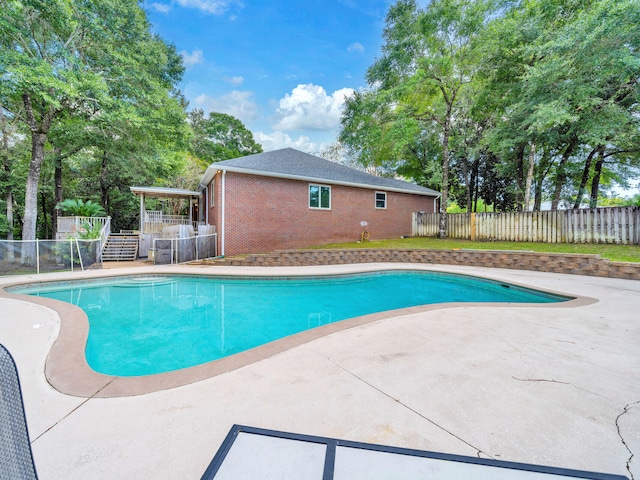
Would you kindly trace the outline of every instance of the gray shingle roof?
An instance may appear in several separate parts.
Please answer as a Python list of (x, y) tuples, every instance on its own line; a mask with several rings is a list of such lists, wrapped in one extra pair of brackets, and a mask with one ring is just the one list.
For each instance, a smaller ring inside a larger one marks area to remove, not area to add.
[(439, 192), (415, 184), (392, 178), (379, 177), (332, 162), (319, 157), (290, 148), (267, 152), (214, 163), (209, 168), (213, 170), (223, 170), (286, 178), (296, 178), (301, 180), (332, 184), (344, 184), (379, 189), (392, 190), (431, 196), (440, 196)]

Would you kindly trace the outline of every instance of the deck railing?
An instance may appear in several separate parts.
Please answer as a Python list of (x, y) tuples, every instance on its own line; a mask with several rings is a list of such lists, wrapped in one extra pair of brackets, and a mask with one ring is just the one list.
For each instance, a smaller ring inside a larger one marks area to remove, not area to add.
[(101, 230), (100, 239), (99, 249), (100, 261), (102, 261), (102, 251), (107, 242), (109, 236), (111, 232), (111, 227), (110, 220), (111, 222), (111, 217), (107, 217), (107, 220), (103, 226)]
[(162, 233), (163, 227), (177, 225), (192, 225), (196, 231), (199, 224), (204, 226), (204, 222), (192, 221), (187, 215), (167, 215), (160, 211), (145, 211), (145, 216), (143, 224), (143, 233)]
[(98, 252), (98, 261), (101, 261), (102, 249), (106, 242), (108, 237), (111, 232), (111, 217), (90, 217), (75, 216), (71, 217), (58, 217), (58, 227), (56, 235), (56, 240), (78, 239), (82, 234), (86, 232), (87, 227), (93, 230), (98, 226), (100, 227), (97, 252)]
[(107, 237), (110, 230), (110, 223), (111, 217), (93, 217), (72, 216), (58, 217), (56, 238), (60, 239), (77, 238), (79, 233), (85, 232), (87, 224), (93, 230), (98, 224), (100, 227), (101, 237), (106, 230), (107, 232)]

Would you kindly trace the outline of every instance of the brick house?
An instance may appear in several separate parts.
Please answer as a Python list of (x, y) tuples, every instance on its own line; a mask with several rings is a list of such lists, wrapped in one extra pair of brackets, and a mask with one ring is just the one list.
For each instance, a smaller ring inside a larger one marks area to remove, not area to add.
[(214, 163), (209, 166), (202, 179), (199, 188), (203, 194), (202, 198), (204, 219), (208, 224), (215, 225), (218, 233), (218, 251), (222, 255), (265, 252), (323, 244), (360, 240), (363, 229), (361, 222), (368, 222), (366, 228), (371, 239), (393, 238), (411, 234), (412, 213), (420, 211), (436, 212), (439, 192), (400, 180), (375, 176), (289, 148)]

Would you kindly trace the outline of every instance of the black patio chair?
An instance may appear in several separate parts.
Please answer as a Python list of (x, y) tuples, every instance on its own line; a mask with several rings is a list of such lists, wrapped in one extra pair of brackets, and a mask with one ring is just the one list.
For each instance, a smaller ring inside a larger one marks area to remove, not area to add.
[(37, 476), (27, 427), (23, 401), (17, 369), (13, 358), (4, 346), (0, 343), (0, 480), (37, 480)]

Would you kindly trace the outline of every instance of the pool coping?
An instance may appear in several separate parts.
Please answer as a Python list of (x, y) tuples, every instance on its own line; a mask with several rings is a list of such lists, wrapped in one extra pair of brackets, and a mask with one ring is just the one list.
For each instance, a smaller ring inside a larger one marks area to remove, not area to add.
[[(107, 398), (137, 396), (184, 386), (235, 370), (323, 337), (363, 325), (395, 317), (400, 317), (437, 310), (462, 307), (571, 308), (586, 306), (598, 302), (594, 298), (569, 294), (510, 281), (508, 283), (517, 286), (571, 298), (566, 302), (545, 304), (533, 303), (458, 302), (410, 307), (365, 315), (310, 329), (227, 357), (184, 369), (140, 377), (122, 377), (105, 375), (92, 370), (86, 360), (84, 353), (89, 327), (87, 316), (81, 308), (61, 301), (45, 298), (7, 292), (6, 288), (27, 284), (34, 284), (70, 280), (34, 277), (0, 285), (0, 296), (36, 304), (52, 309), (60, 317), (60, 331), (48, 354), (45, 366), (45, 375), (50, 385), (60, 392), (68, 395), (85, 398)], [(263, 267), (264, 271), (248, 273), (244, 271), (220, 273), (213, 269), (199, 267), (188, 269), (140, 267), (133, 273), (124, 273), (118, 270), (100, 271), (73, 280), (146, 275), (181, 275), (231, 277), (235, 276), (276, 277), (316, 277), (320, 275), (301, 271), (283, 274), (274, 273), (273, 268)], [(388, 270), (431, 271), (459, 274), (440, 268), (411, 264), (359, 264), (355, 265), (342, 265), (339, 274), (353, 274)], [(474, 274), (468, 276), (494, 280), (489, 274)], [(334, 275), (339, 272), (329, 272), (321, 275)]]

